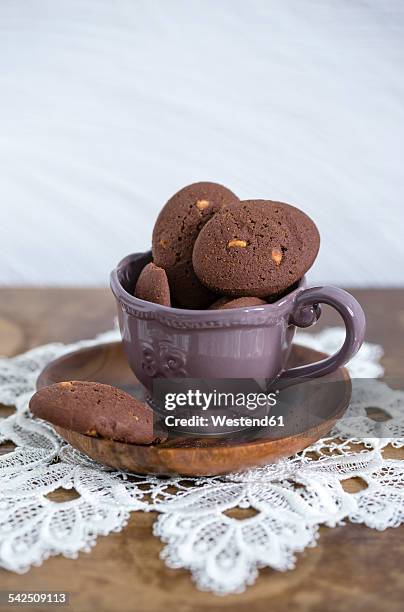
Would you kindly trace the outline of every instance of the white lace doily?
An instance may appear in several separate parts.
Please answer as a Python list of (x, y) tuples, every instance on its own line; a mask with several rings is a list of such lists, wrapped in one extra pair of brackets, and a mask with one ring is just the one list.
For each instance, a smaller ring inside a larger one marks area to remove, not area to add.
[[(50, 360), (83, 346), (119, 339), (118, 331), (112, 331), (91, 340), (70, 345), (49, 344), (10, 359), (0, 359), (0, 403), (16, 406), (16, 412), (0, 420), (0, 443), (11, 440), (17, 447), (0, 458), (0, 566), (19, 573), (25, 572), (33, 565), (39, 565), (51, 555), (77, 556), (79, 551), (90, 551), (98, 536), (123, 529), (132, 511), (158, 511), (154, 533), (166, 543), (162, 556), (168, 567), (190, 569), (198, 588), (223, 594), (241, 591), (254, 582), (260, 567), (268, 566), (281, 571), (294, 568), (295, 553), (316, 544), (319, 525), (337, 526), (347, 520), (378, 529), (398, 526), (404, 519), (403, 461), (383, 459), (382, 450), (388, 443), (404, 447), (404, 392), (393, 390), (376, 380), (355, 392), (349, 411), (349, 430), (333, 432), (333, 437), (321, 440), (301, 454), (264, 467), (222, 477), (191, 479), (134, 476), (104, 468), (79, 453), (63, 442), (47, 424), (29, 417), (28, 406), (38, 374)], [(366, 343), (348, 366), (352, 376), (376, 378), (384, 373), (378, 361), (382, 355), (381, 347)], [(327, 352), (333, 352), (343, 342), (344, 330), (333, 328), (316, 335), (299, 334), (298, 343)], [(76, 490), (80, 497), (58, 504), (45, 496), (59, 487)], [(361, 478), (368, 486), (354, 494), (344, 491), (342, 481), (356, 476)], [(381, 408), (389, 419), (382, 424), (368, 417), (366, 410), (368, 406)], [(228, 511), (237, 507), (252, 509), (254, 515), (242, 520), (230, 517)], [(349, 434), (355, 426), (366, 438)], [(385, 426), (385, 438), (380, 436), (380, 425)], [(341, 427), (348, 427), (344, 418)]]

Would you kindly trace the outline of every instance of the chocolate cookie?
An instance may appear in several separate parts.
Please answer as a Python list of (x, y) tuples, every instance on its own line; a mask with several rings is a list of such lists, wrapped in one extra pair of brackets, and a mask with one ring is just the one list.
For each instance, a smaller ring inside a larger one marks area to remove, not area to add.
[(200, 231), (207, 221), (219, 210), (224, 206), (228, 207), (239, 201), (235, 194), (225, 187), (216, 183), (206, 182), (200, 182), (188, 186), (177, 192), (165, 205), (158, 217), (153, 232), (152, 244), (153, 258), (156, 265), (164, 268), (167, 274), (173, 299), (178, 305), (188, 308), (205, 308), (216, 298), (205, 286), (200, 283), (194, 272), (192, 262), (192, 254), (195, 241)]
[(267, 305), (267, 302), (259, 298), (253, 297), (242, 297), (234, 299), (227, 297), (222, 297), (209, 307), (209, 310), (213, 310), (229, 309), (251, 307), (263, 305)]
[(155, 431), (153, 427), (153, 412), (149, 406), (134, 398), (120, 389), (108, 385), (92, 382), (74, 381), (53, 384), (40, 390), (31, 398), (29, 406), (31, 411), (35, 416), (67, 429), (91, 436), (97, 436), (122, 442), (134, 444), (149, 444), (156, 442), (163, 441), (167, 436)]
[(305, 213), (294, 207), (284, 203), (262, 200), (250, 200), (240, 202), (219, 211), (201, 230), (195, 242), (193, 253), (193, 264), (195, 272), (201, 282), (213, 291), (231, 296), (248, 296), (263, 297), (284, 291), (304, 275), (313, 263), (318, 252), (320, 239), (318, 231), (314, 223)]
[(151, 262), (144, 267), (140, 274), (136, 284), (134, 296), (143, 300), (166, 306), (171, 306), (170, 291), (168, 280), (165, 270), (157, 266)]

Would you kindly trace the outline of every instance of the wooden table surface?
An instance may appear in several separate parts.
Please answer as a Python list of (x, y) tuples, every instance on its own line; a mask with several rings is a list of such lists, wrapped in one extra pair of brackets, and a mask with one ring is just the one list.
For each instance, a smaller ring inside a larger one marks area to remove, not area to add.
[[(360, 525), (349, 525), (332, 529), (321, 527), (319, 546), (299, 553), (296, 569), (283, 573), (267, 569), (261, 570), (258, 580), (242, 594), (220, 597), (196, 590), (187, 571), (168, 569), (158, 557), (163, 544), (152, 535), (153, 514), (132, 513), (128, 526), (122, 532), (99, 538), (91, 553), (81, 553), (76, 561), (55, 556), (22, 576), (0, 569), (0, 590), (68, 590), (70, 594), (70, 609), (77, 611), (156, 611), (174, 609), (179, 611), (240, 610), (283, 612), (288, 609), (300, 612), (390, 611), (403, 610), (404, 592), (404, 527), (377, 532)], [(116, 310), (108, 289), (24, 289), (0, 289), (0, 354), (9, 356), (50, 341), (73, 341), (94, 335), (111, 328)], [(368, 323), (367, 340), (383, 344), (385, 351), (382, 362), (388, 376), (404, 377), (404, 289), (390, 290), (352, 290), (364, 307)], [(339, 323), (334, 313), (325, 309), (316, 330)], [(65, 501), (66, 493), (62, 491), (55, 498)], [(388, 450), (389, 457), (396, 454)], [(0, 447), (6, 453), (7, 447)]]

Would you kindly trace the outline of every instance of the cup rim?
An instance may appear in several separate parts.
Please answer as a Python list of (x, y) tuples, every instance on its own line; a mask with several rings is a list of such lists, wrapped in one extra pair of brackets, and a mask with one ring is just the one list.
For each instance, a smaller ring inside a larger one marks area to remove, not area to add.
[(242, 313), (255, 312), (266, 312), (272, 310), (277, 310), (294, 299), (297, 293), (303, 290), (306, 286), (306, 275), (302, 276), (296, 288), (274, 302), (263, 305), (251, 306), (229, 309), (190, 309), (167, 306), (146, 301), (136, 297), (126, 291), (119, 279), (118, 274), (119, 270), (131, 264), (137, 258), (151, 254), (151, 251), (145, 251), (130, 254), (121, 259), (117, 265), (110, 273), (110, 287), (116, 299), (125, 303), (133, 308), (139, 308), (168, 315), (173, 315), (183, 317), (196, 316), (210, 317), (215, 316), (226, 317)]

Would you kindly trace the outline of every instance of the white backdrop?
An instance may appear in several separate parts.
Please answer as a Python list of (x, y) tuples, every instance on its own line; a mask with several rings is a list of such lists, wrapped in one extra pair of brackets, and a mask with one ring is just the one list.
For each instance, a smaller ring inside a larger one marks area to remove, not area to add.
[(149, 247), (154, 217), (165, 200), (181, 186), (200, 179), (223, 182), (243, 198), (256, 197), (279, 199), (296, 204), (315, 218), (322, 236), (322, 247), (310, 279), (346, 285), (404, 284), (404, 150), (403, 66), (404, 4), (401, 0), (115, 0), (0, 0), (0, 284), (106, 284), (110, 268), (125, 254)]

